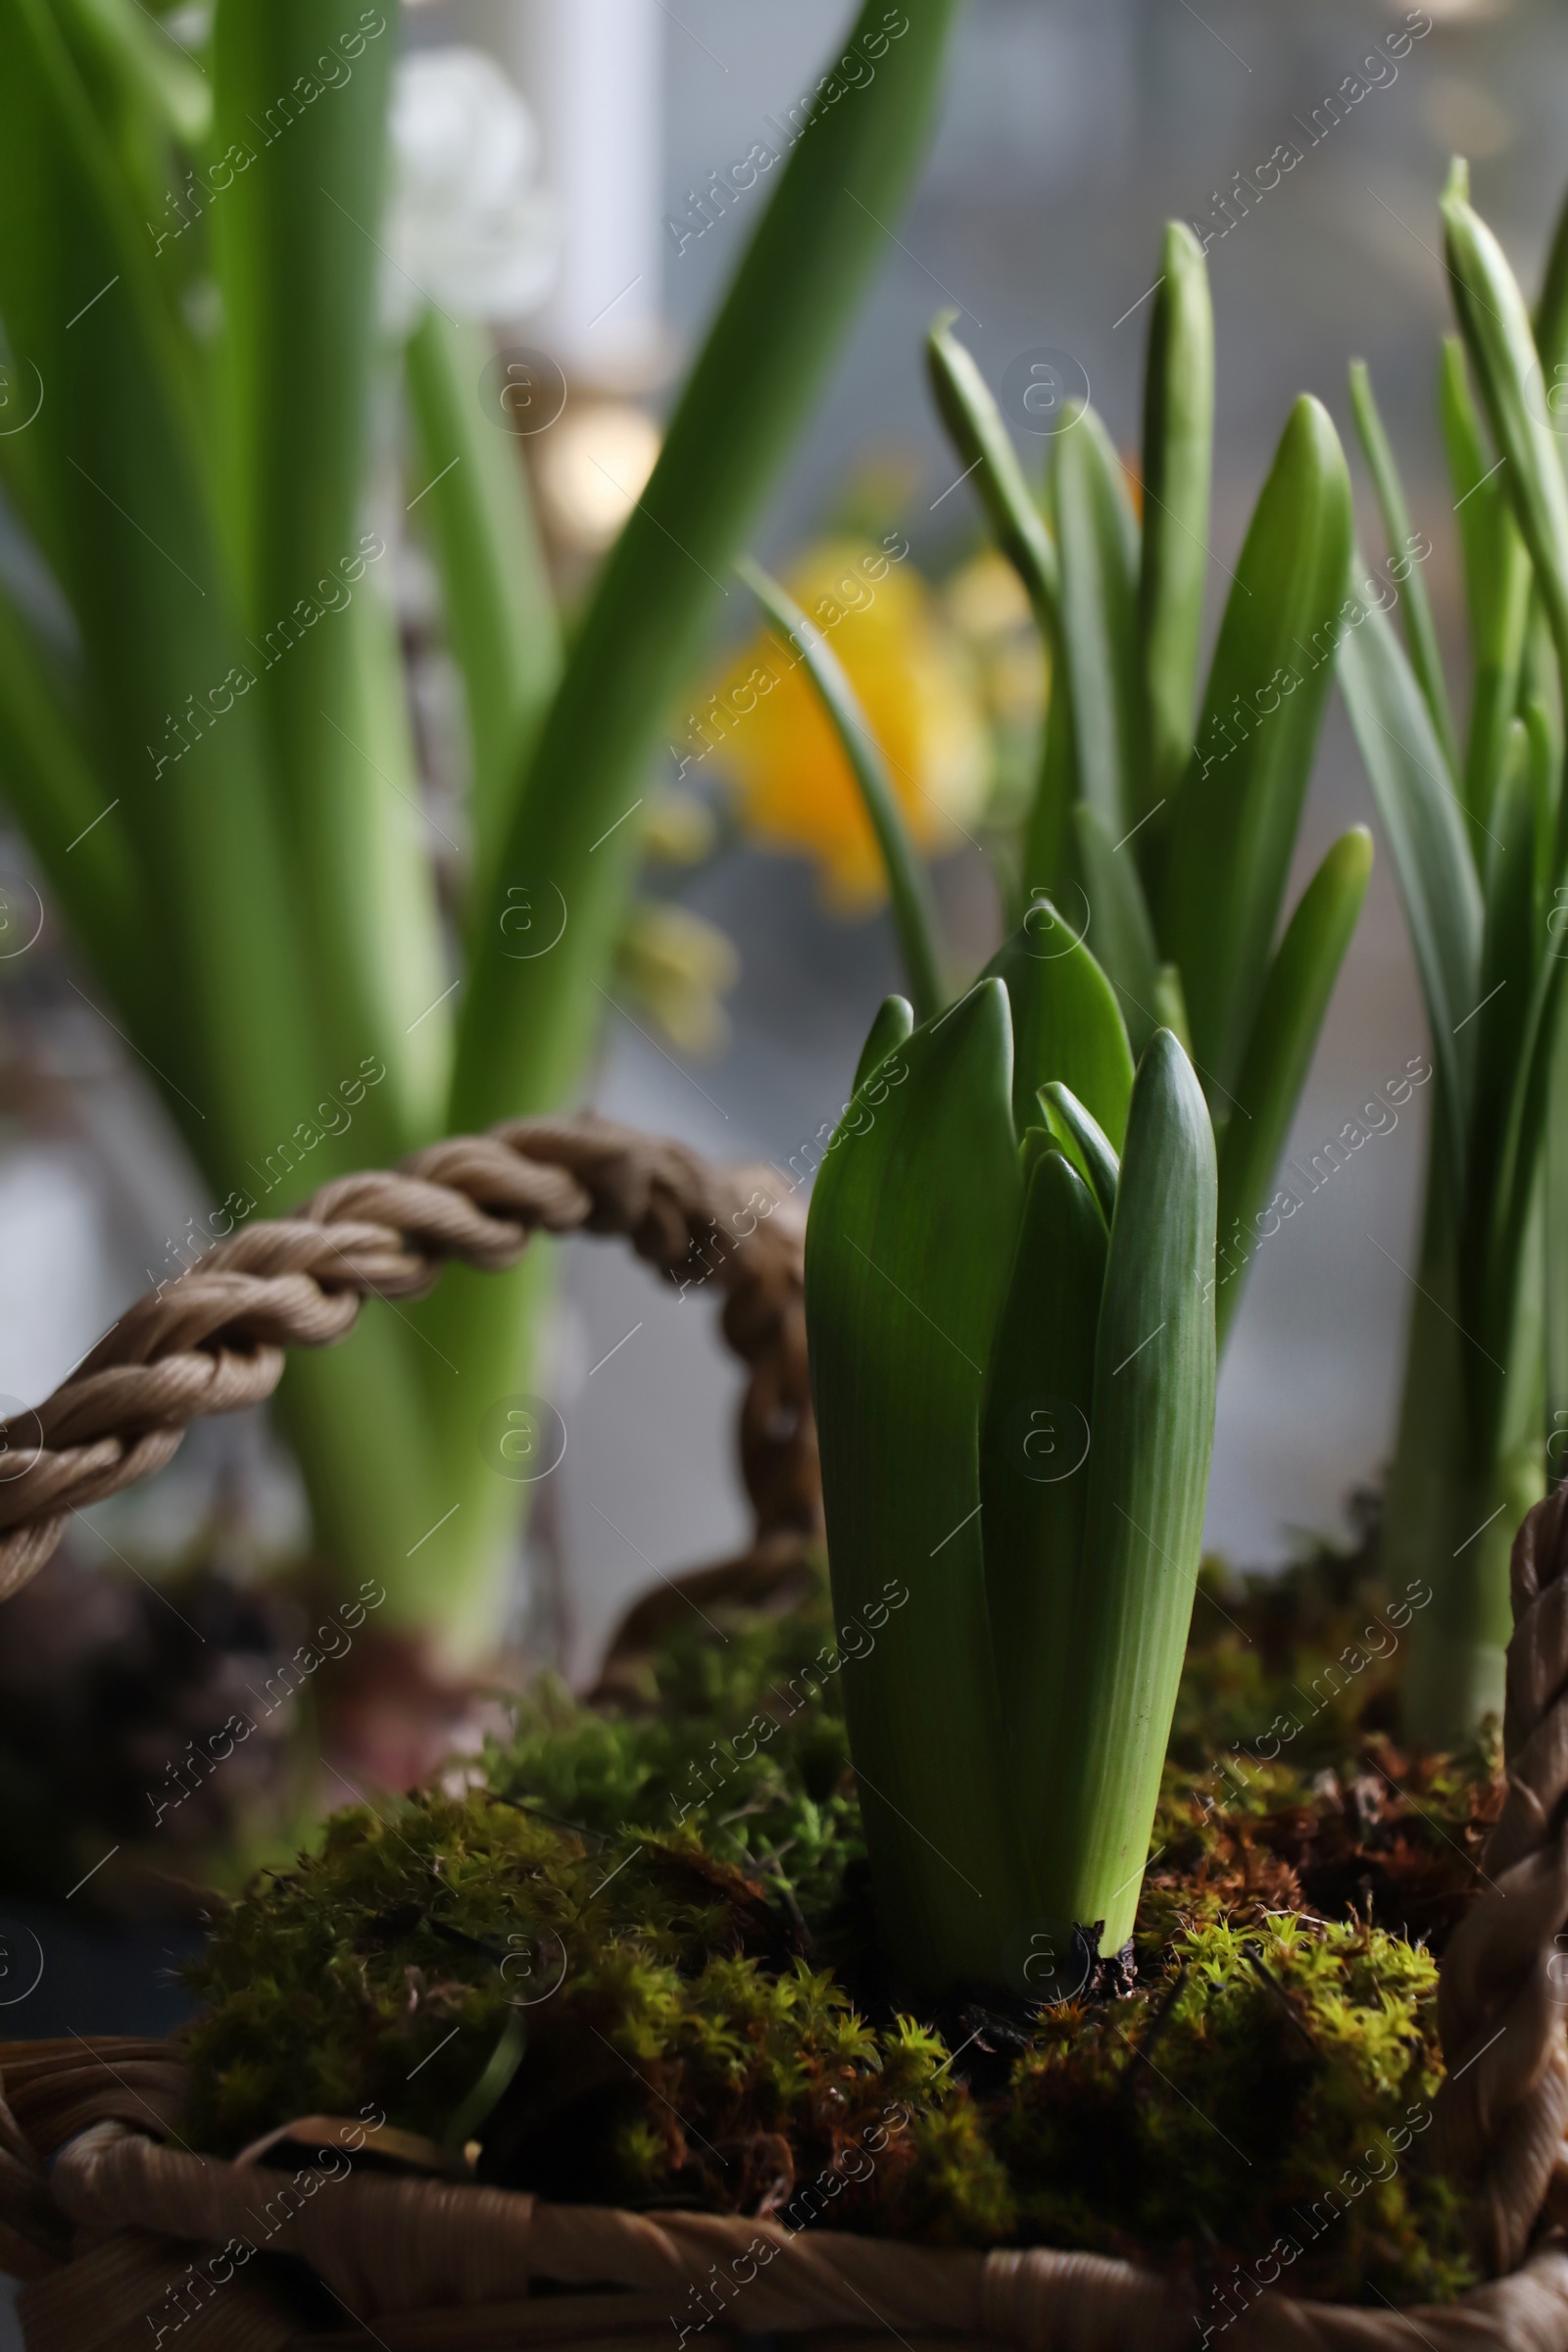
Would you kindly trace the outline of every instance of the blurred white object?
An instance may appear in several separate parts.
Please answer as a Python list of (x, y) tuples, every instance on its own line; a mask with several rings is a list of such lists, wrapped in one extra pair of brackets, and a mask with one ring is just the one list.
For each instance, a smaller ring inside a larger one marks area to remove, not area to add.
[(566, 414), (557, 428), (540, 439), (537, 475), (548, 518), (556, 533), (570, 546), (585, 553), (597, 553), (610, 545), (634, 508), (651, 473), (660, 449), (659, 431), (643, 412), (627, 403), (598, 403)]
[(582, 376), (606, 391), (639, 392), (663, 379), (670, 364), (670, 341), (661, 318), (662, 228), (662, 19), (660, 0), (515, 0), (496, 17), (496, 37), (534, 104), (544, 139), (546, 178), (561, 204), (564, 264), (537, 324), (537, 335), (571, 377)]
[(426, 300), (457, 317), (487, 321), (517, 321), (537, 309), (555, 281), (562, 249), (556, 199), (539, 184), (541, 146), (532, 116), (515, 86), (492, 58), (475, 48), (453, 46), (415, 50), (399, 64), (390, 118), (393, 181), (387, 234), (391, 266), (383, 274), (383, 320), (394, 332), (407, 333)]
[(80, 1154), (55, 1147), (25, 1145), (0, 1159), (0, 1404), (10, 1411), (18, 1400), (28, 1405), (41, 1401), (113, 1319), (115, 1286), (106, 1251), (99, 1192)]

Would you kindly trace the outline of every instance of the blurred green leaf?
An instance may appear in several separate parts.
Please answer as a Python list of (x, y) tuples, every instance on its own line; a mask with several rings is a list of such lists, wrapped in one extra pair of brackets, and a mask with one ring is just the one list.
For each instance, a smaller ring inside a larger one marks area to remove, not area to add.
[(1074, 834), (1090, 908), (1089, 937), (1093, 939), (1096, 958), (1115, 988), (1135, 1055), (1141, 1053), (1155, 1025), (1154, 1000), (1159, 960), (1154, 932), (1130, 845), (1113, 841), (1099, 813), (1088, 801), (1079, 801), (1073, 808)]
[(72, 930), (77, 950), (141, 1020), (153, 1020), (159, 979), (140, 949), (137, 930), (139, 880), (125, 828), (104, 798), (87, 746), (67, 710), (36, 633), (7, 593), (0, 593), (0, 792), (34, 852)]
[(1017, 571), (1043, 631), (1054, 632), (1059, 612), (1059, 573), (1056, 553), (1026, 484), (1005, 424), (974, 360), (950, 330), (958, 313), (945, 313), (933, 323), (927, 338), (927, 368), (934, 400), (956, 457), (982, 505), (999, 547)]
[[(435, 923), (421, 834), (389, 803), (417, 789), (408, 762), (385, 779), (368, 762), (353, 632), (342, 617), (378, 539), (364, 530), (372, 384), (378, 349), (379, 236), (395, 28), (365, 40), (360, 0), (219, 0), (214, 27), (215, 143), (249, 161), (209, 208), (212, 259), (222, 306), (217, 376), (221, 498), (273, 758), (270, 765), (303, 926), (314, 1014), (332, 1059), (348, 1066), (368, 1048), (394, 1067), (406, 1023), (424, 1009), (400, 1001), (401, 945), (361, 909), (365, 874), (406, 865), (393, 887), (404, 906), (427, 897), (426, 934)], [(368, 1101), (363, 1150), (394, 1156), (424, 1137), (397, 1080)], [(314, 72), (324, 51), (358, 39), (361, 53), (339, 83), (321, 88)], [(318, 92), (311, 103), (278, 98), (307, 84)]]
[(1365, 362), (1351, 361), (1349, 382), (1356, 426), (1376, 493), (1390, 558), (1405, 567), (1400, 578), (1404, 635), (1411, 666), (1426, 701), (1449, 774), (1457, 781), (1459, 770), (1457, 743), (1448, 703), (1436, 628), (1422, 574), (1411, 561), (1419, 535), (1412, 530), (1402, 484), (1376, 402)]
[(1445, 779), (1445, 764), (1424, 699), (1386, 615), (1371, 610), (1360, 626), (1348, 632), (1339, 651), (1339, 669), (1345, 696), (1390, 846), (1427, 1007), (1434, 1054), (1441, 1070), (1453, 1169), (1462, 1171), (1471, 1045), (1461, 1044), (1463, 1029), (1480, 1001), (1482, 901), (1460, 806)]
[(1154, 975), (1152, 1007), (1156, 1025), (1170, 1029), (1191, 1059), (1192, 1055), (1191, 1032), (1179, 969), (1174, 963), (1167, 961), (1158, 965)]
[[(956, 0), (931, 0), (890, 43), (880, 0), (867, 0), (854, 30), (878, 58), (874, 79), (819, 103), (791, 152), (670, 421), (658, 466), (600, 575), (535, 749), (499, 866), (465, 1003), (450, 1117), (459, 1129), (557, 1105), (576, 1081), (599, 1014), (594, 976), (607, 970), (638, 849), (636, 827), (616, 823), (636, 805), (668, 699), (695, 663), (728, 570), (808, 408), (863, 286), (889, 256), (893, 223), (924, 147)], [(524, 962), (498, 951), (506, 888), (525, 879), (551, 887), (567, 908), (566, 926), (554, 950)]]
[(1328, 414), (1305, 395), (1296, 403), (1244, 543), (1211, 669), (1194, 757), (1175, 807), (1159, 919), (1160, 948), (1181, 973), (1196, 1060), (1218, 1116), (1239, 1070), (1276, 931), (1323, 707), (1333, 673), (1333, 651), (1349, 612), (1343, 612), (1351, 538), (1350, 491), (1344, 457)]
[(1213, 318), (1202, 248), (1187, 225), (1172, 221), (1165, 230), (1162, 272), (1152, 309), (1145, 388), (1143, 456), (1144, 497), (1139, 603), (1149, 727), (1147, 774), (1135, 817), (1175, 796), (1191, 756), (1208, 547), (1214, 387)]
[(1505, 754), (1508, 725), (1514, 710), (1530, 597), (1529, 560), (1471, 400), (1462, 345), (1456, 337), (1445, 337), (1440, 372), (1439, 408), (1460, 538), (1472, 651), (1472, 698), (1464, 765), (1464, 795), (1473, 856), (1482, 858), (1491, 801)]
[(1457, 318), (1496, 446), (1503, 456), (1502, 480), (1530, 555), (1539, 593), (1544, 601), (1559, 660), (1568, 668), (1568, 492), (1555, 439), (1544, 417), (1545, 393), (1529, 316), (1510, 269), (1493, 233), (1460, 196), (1448, 195), (1443, 203), (1446, 257)]
[(210, 522), (192, 364), (155, 281), (156, 260), (101, 138), (55, 19), (39, 0), (3, 0), (6, 69), (0, 80), (0, 308), (18, 370), (36, 370), (47, 392), (28, 434), (32, 482), (49, 515), (49, 552), (79, 632), (84, 674), (92, 679), (92, 757), (102, 791), (135, 847), (143, 889), (156, 889), (168, 996), (182, 1007), (182, 1023), (143, 1047), (170, 1075), (169, 1107), (203, 1159), (271, 1151), (315, 1095), (301, 949), (266, 788), (267, 746), (247, 683), (249, 658)]
[(1529, 772), (1533, 808), (1534, 878), (1533, 929), (1543, 936), (1554, 902), (1552, 894), (1560, 856), (1557, 835), (1563, 755), (1561, 733), (1550, 706), (1543, 696), (1532, 694), (1523, 707), (1529, 741)]
[(562, 647), (555, 603), (517, 443), (483, 416), (478, 387), (493, 346), (484, 330), (453, 320), (428, 306), (407, 346), (406, 374), (423, 478), (411, 503), (430, 531), (441, 564), (445, 618), (452, 648), (463, 676), (472, 754), (470, 815), (473, 850), (467, 907), (488, 907), (498, 858), (528, 750), (561, 676)]
[(1139, 536), (1114, 448), (1095, 411), (1087, 407), (1053, 442), (1053, 497), (1062, 576), (1071, 589), (1061, 600), (1060, 636), (1070, 687), (1078, 790), (1116, 842), (1146, 815), (1142, 780), (1145, 766), (1142, 663), (1138, 618)]
[(1295, 909), (1266, 976), (1219, 1153), (1218, 1242), (1222, 1265), (1234, 1249), (1242, 1254), (1217, 1277), (1215, 1297), (1217, 1340), (1222, 1348), (1240, 1300), (1251, 1243), (1250, 1230), (1282, 1154), (1308, 1071), (1332, 992), (1363, 903), (1372, 865), (1372, 839), (1366, 828), (1356, 827), (1342, 836), (1328, 853)]
[(830, 725), (850, 766), (879, 849), (889, 886), (895, 926), (917, 1022), (931, 1018), (946, 1002), (938, 916), (929, 872), (912, 840), (886, 760), (843, 667), (822, 632), (811, 623), (780, 585), (750, 559), (742, 557), (734, 568), (787, 641), (798, 649)]
[(144, 109), (154, 125), (189, 149), (199, 149), (210, 135), (214, 109), (207, 80), (196, 60), (173, 39), (157, 17), (131, 0), (56, 0), (56, 11), (68, 39), (115, 89), (122, 110)]
[(1050, 654), (1049, 697), (1040, 751), (1039, 776), (1032, 805), (1025, 822), (1019, 916), (1035, 896), (1061, 897), (1082, 886), (1079, 879), (1074, 813), (1079, 795), (1068, 671), (1056, 639)]
[(1535, 342), (1543, 360), (1548, 395), (1565, 381), (1556, 365), (1568, 358), (1568, 197), (1561, 204), (1548, 253), (1534, 323)]
[(341, 959), (373, 987), (373, 1006), (356, 1043), (386, 1065), (381, 1116), (392, 1133), (416, 1144), (439, 1136), (451, 1068), (452, 1032), (449, 956), (435, 893), (428, 836), (435, 829), (423, 806), (396, 616), (372, 573), (359, 584), (352, 605), (332, 622), (344, 634), (333, 654), (345, 658), (340, 722), (323, 711), (319, 725), (332, 739), (340, 763), (332, 788), (335, 814), (329, 832), (338, 882), (335, 919)]
[(1534, 921), (1536, 803), (1531, 774), (1529, 731), (1521, 719), (1513, 719), (1498, 791), (1494, 799), (1484, 883), (1484, 915), (1471, 1117), (1472, 1194), (1490, 1195), (1493, 1173), (1490, 1154), (1500, 1142), (1511, 1077), (1516, 1067), (1538, 956), (1539, 935)]

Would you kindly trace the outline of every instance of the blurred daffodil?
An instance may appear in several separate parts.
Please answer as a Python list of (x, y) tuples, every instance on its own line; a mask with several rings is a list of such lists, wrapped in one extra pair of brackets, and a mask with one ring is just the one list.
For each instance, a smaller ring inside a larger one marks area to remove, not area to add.
[[(845, 669), (885, 757), (916, 843), (929, 854), (950, 850), (979, 813), (990, 781), (990, 748), (969, 659), (929, 587), (907, 561), (907, 542), (892, 534), (902, 558), (873, 543), (840, 538), (815, 547), (787, 577), (791, 596), (825, 634)], [(869, 908), (886, 895), (880, 857), (851, 770), (793, 648), (764, 630), (741, 655), (708, 705), (704, 731), (719, 730), (715, 753), (734, 783), (741, 819), (756, 839), (783, 851), (805, 853), (816, 861), (828, 902), (846, 912)]]
[(717, 835), (717, 824), (710, 803), (693, 793), (677, 787), (663, 787), (650, 795), (644, 818), (643, 835), (645, 851), (650, 858), (665, 864), (690, 865), (702, 862), (712, 854)]
[(679, 1052), (694, 1057), (708, 1057), (721, 1051), (728, 1038), (728, 1022), (719, 1000), (738, 977), (739, 957), (728, 936), (705, 918), (680, 906), (658, 900), (635, 901), (623, 925), (618, 950), (616, 977), (622, 994), (636, 1004)]
[(390, 120), (392, 167), (381, 297), (384, 322), (391, 331), (407, 334), (426, 301), (465, 318), (501, 321), (523, 318), (537, 308), (556, 278), (561, 230), (555, 199), (540, 185), (540, 144), (534, 122), (516, 87), (483, 51), (456, 45), (414, 50), (397, 67)]
[(1034, 732), (1043, 720), (1049, 672), (1044, 645), (1016, 571), (999, 551), (988, 547), (961, 566), (944, 582), (943, 599), (952, 624), (973, 653), (988, 712), (998, 725)]

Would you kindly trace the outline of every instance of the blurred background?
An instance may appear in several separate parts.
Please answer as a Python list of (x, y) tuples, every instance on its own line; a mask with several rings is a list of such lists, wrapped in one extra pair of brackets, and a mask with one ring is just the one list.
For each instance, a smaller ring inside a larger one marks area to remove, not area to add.
[[(881, 543), (907, 547), (873, 616), (846, 619), (840, 647), (877, 722), (896, 732), (949, 817), (937, 880), (951, 940), (974, 968), (996, 942), (997, 897), (978, 836), (1006, 796), (1041, 699), (1039, 664), (1007, 576), (982, 558), (975, 513), (931, 419), (919, 345), (934, 311), (952, 309), (993, 388), (1018, 354), (1046, 345), (1071, 356), (1129, 463), (1137, 453), (1143, 338), (1161, 222), (1178, 216), (1206, 233), (1218, 337), (1218, 422), (1209, 625), (1292, 397), (1317, 392), (1352, 453), (1345, 367), (1368, 359), (1420, 526), (1435, 543), (1427, 576), (1446, 642), (1459, 643), (1459, 571), (1432, 403), (1438, 338), (1448, 322), (1435, 203), (1451, 152), (1470, 156), (1476, 200), (1530, 290), (1568, 176), (1568, 20), (1539, 0), (1437, 0), (1424, 11), (1325, 0), (1292, 11), (1173, 0), (969, 0), (936, 142), (912, 208), (887, 230), (885, 268), (774, 502), (755, 552), (786, 579), (808, 582)], [(781, 140), (850, 16), (840, 1), (429, 0), (409, 10), (398, 116), (400, 265), (415, 272), (467, 166), (503, 186), (499, 342), (548, 354), (565, 382), (564, 408), (524, 452), (568, 609), (653, 465), (662, 414), (767, 195), (735, 167)], [(812, 797), (807, 719), (707, 750), (702, 710), (757, 630), (737, 592), (730, 632), (670, 720), (668, 755), (646, 786), (649, 873), (590, 1099), (597, 1109), (723, 1158), (791, 1164), (840, 1109), (870, 1015), (898, 977), (890, 927)], [(210, 1206), (119, 1034), (87, 1002), (17, 843), (0, 850), (0, 1386), (7, 1407), (40, 1398), (136, 1294), (178, 1269), (179, 1241)], [(515, 1634), (529, 1655), (585, 1679), (619, 1610), (656, 1575), (734, 1551), (747, 1536), (731, 1427), (740, 1387), (703, 1292), (678, 1298), (614, 1249), (575, 1244), (543, 1385), (565, 1424), (567, 1449), (535, 1513), (518, 1578)], [(1221, 1386), (1208, 1541), (1238, 1565), (1280, 1563), (1306, 1531), (1334, 1535), (1389, 1451), (1415, 1241), (1424, 1097), (1363, 1146), (1257, 1256)], [(198, 1552), (244, 1592), (258, 1566), (305, 1542), (304, 1501), (289, 1462), (259, 1417), (201, 1425), (161, 1479), (85, 1516), (68, 1546), (79, 1627), (112, 1628), (131, 1585), (155, 1589)], [(1305, 1162), (1426, 1047), (1423, 1015), (1387, 860), (1381, 858), (1290, 1147)], [(412, 530), (395, 554), (432, 811), (464, 789), (442, 721), (457, 688), (434, 631), (430, 565)], [(93, 1946), (55, 1942), (47, 1992), (31, 1992), (25, 1904), (11, 1907), (0, 1980), (22, 2031), (121, 2023)], [(1291, 895), (1348, 822), (1376, 820), (1339, 704), (1325, 730)], [(1397, 69), (1327, 129), (1313, 113), (1401, 24), (1416, 34)], [(0, 1683), (22, 1708), (38, 1660), (21, 1617), (0, 1617)], [(152, 1929), (120, 1975), (143, 2027), (169, 1935)], [(1262, 202), (1221, 201), (1287, 140), (1302, 159)], [(474, 88), (490, 144), (454, 158)], [(1384, 553), (1359, 472), (1366, 553)]]

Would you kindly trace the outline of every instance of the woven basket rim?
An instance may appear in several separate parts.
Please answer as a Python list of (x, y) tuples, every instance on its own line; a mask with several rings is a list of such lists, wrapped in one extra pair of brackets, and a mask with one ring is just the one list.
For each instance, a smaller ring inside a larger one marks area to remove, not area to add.
[[(434, 1146), (390, 1174), (341, 1179), (290, 1219), (250, 1227), (130, 1311), (42, 1406), (9, 1437), (36, 1458), (0, 1493), (0, 1598), (43, 1565), (73, 1509), (161, 1468), (191, 1419), (270, 1394), (288, 1344), (326, 1345), (350, 1328), (364, 1295), (418, 1296), (450, 1256), (497, 1269), (514, 1262), (536, 1229), (618, 1234), (667, 1275), (697, 1258), (725, 1301), (725, 1335), (750, 1367), (740, 1445), (760, 1536), (750, 1563), (776, 1579), (780, 1554), (821, 1534), (804, 1339), (802, 1222), (776, 1173), (714, 1171), (685, 1149), (587, 1118), (518, 1123)], [(736, 2217), (556, 2205), (531, 2195), (441, 2180), (356, 2177), (281, 2223), (275, 2250), (300, 2254), (352, 2315), (354, 2294), (411, 2346), (495, 2343), (532, 2278), (622, 2290), (605, 2342), (731, 2333), (719, 2305), (699, 2328), (643, 2310), (649, 2292), (692, 2296), (742, 2242), (775, 2247), (742, 2290), (747, 2331), (803, 2333), (823, 2343), (890, 2327), (901, 2337), (1016, 2341), (1038, 2352), (1100, 2352), (1130, 2328), (1147, 2352), (1193, 2342), (1195, 2315), (1174, 2309), (1169, 2280), (1133, 2263), (1051, 2249), (946, 2249)], [(1450, 2071), (1437, 2104), (1446, 2164), (1475, 2180), (1482, 2241), (1495, 2277), (1454, 2304), (1396, 2311), (1294, 2300), (1262, 2282), (1259, 2297), (1201, 2340), (1407, 2351), (1412, 2328), (1439, 2352), (1507, 2345), (1568, 2352), (1568, 2255), (1554, 2229), (1568, 2214), (1568, 2050), (1547, 1973), (1568, 1894), (1568, 1489), (1531, 1512), (1514, 1546), (1504, 1808), (1485, 1850), (1487, 1887), (1453, 1935), (1441, 1973), (1440, 2025)], [(109, 2352), (103, 2298), (117, 2294), (147, 2315), (192, 2268), (189, 2246), (222, 2246), (250, 2214), (256, 2171), (163, 2145), (151, 2133), (176, 2130), (182, 2059), (177, 2039), (0, 2044), (0, 2256), (31, 2275), (19, 2303), (31, 2352)], [(182, 2320), (177, 2352), (264, 2352), (303, 2341), (246, 2279)], [(444, 2297), (386, 2303), (395, 2279), (452, 2288)], [(1544, 2211), (1552, 2232), (1531, 2249)]]
[[(130, 2125), (121, 2112), (73, 2132), (56, 2154), (50, 2179), (55, 2206), (82, 2232), (89, 2271), (114, 2244), (167, 2249), (148, 2277), (155, 2318), (199, 2247), (209, 2260), (267, 2216), (263, 2250), (301, 2255), (371, 2333), (446, 2321), (454, 2332), (418, 2342), (491, 2345), (545, 2279), (570, 2307), (560, 2324), (578, 2342), (655, 2342), (744, 2334), (893, 2333), (934, 2343), (964, 2335), (1056, 2352), (1130, 2339), (1147, 2351), (1227, 2339), (1237, 2352), (1283, 2343), (1388, 2352), (1418, 2335), (1437, 2348), (1568, 2347), (1568, 2244), (1556, 2231), (1509, 2276), (1473, 2288), (1451, 2304), (1387, 2309), (1290, 2297), (1263, 2280), (1234, 2314), (1186, 2311), (1171, 2278), (1135, 2261), (1054, 2248), (947, 2248), (731, 2215), (558, 2204), (536, 2194), (446, 2180), (239, 2165), (162, 2144), (149, 2118)], [(30, 2352), (62, 2352), (87, 2340), (52, 2328), (77, 2264), (38, 2276), (19, 2299)], [(439, 2286), (480, 2280), (486, 2292), (404, 2304), (397, 2296), (421, 2273)], [(117, 2073), (173, 2058), (172, 2041), (117, 2044)], [(0, 2080), (38, 2068), (31, 2044), (0, 2044)], [(58, 2045), (60, 2068), (79, 2074), (94, 2045)], [(0, 2108), (0, 2131), (24, 2141), (9, 2109)], [(1102, 2332), (1111, 2323), (1138, 2329), (1129, 2339)], [(202, 2339), (185, 2333), (180, 2352), (202, 2352)], [(395, 2299), (365, 2306), (377, 2285)], [(125, 2107), (109, 2083), (101, 2104)]]

